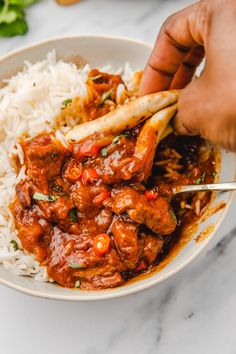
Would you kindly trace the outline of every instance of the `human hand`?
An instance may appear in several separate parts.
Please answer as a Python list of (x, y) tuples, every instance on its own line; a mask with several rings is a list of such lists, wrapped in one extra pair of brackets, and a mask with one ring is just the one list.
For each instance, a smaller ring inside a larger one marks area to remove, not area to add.
[[(157, 39), (155, 46), (145, 69), (140, 88), (141, 95), (171, 88), (185, 88), (181, 93), (178, 105), (178, 112), (173, 122), (174, 130), (180, 134), (199, 134), (213, 142), (236, 152), (236, 20), (236, 2), (232, 0), (203, 0), (169, 17), (163, 25)], [(191, 82), (196, 68), (204, 58), (204, 52), (206, 57), (206, 65), (200, 77)]]

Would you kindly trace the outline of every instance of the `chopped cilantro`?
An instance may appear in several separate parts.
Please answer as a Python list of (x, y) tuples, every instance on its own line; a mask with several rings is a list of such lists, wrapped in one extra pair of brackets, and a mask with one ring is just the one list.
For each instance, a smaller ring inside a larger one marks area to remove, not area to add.
[(126, 131), (117, 136), (112, 140), (112, 144), (116, 144), (120, 139), (122, 137), (129, 137), (130, 136), (130, 132), (128, 131)]
[(77, 220), (76, 208), (73, 208), (69, 211), (69, 215), (68, 213), (70, 221), (74, 222), (78, 221)]
[(101, 155), (105, 157), (108, 155), (108, 152), (106, 148), (102, 148), (100, 151)]
[(106, 92), (104, 92), (99, 103), (99, 106), (103, 105), (106, 100), (110, 98), (111, 98), (112, 93), (113, 91), (113, 87), (112, 89)]
[(80, 280), (77, 280), (75, 283), (75, 287), (78, 288), (80, 288), (81, 284)]
[(81, 269), (85, 268), (83, 265), (75, 263), (71, 264), (68, 266), (73, 269)]
[(9, 242), (13, 245), (14, 251), (17, 251), (19, 248), (18, 243), (14, 240), (12, 240)]
[(103, 76), (101, 75), (103, 74), (98, 74), (100, 75), (97, 75), (93, 77), (89, 77), (90, 80), (95, 81)]
[(45, 195), (41, 193), (37, 192), (35, 194), (34, 192), (33, 199), (43, 201), (53, 202), (57, 200), (58, 198), (57, 196), (49, 195)]
[(206, 173), (205, 172), (201, 175), (203, 176), (200, 176), (197, 180), (196, 178), (195, 184), (199, 185), (200, 184), (204, 181)]
[(69, 104), (73, 103), (72, 102), (72, 99), (70, 98), (65, 99), (62, 103), (62, 109), (65, 109), (68, 105)]

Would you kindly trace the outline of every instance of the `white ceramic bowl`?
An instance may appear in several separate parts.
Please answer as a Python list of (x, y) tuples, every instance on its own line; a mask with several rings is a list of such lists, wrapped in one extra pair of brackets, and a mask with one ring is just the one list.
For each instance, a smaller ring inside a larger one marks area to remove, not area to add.
[[(144, 277), (118, 288), (99, 291), (92, 291), (88, 292), (71, 289), (62, 288), (51, 283), (44, 283), (38, 282), (28, 277), (17, 276), (7, 271), (0, 265), (0, 283), (27, 294), (46, 298), (75, 301), (89, 301), (107, 299), (119, 297), (138, 292), (160, 283), (178, 272), (185, 267), (205, 248), (212, 237), (213, 237), (224, 218), (229, 207), (232, 197), (231, 193), (225, 193), (223, 194), (218, 194), (213, 204), (213, 207), (219, 205), (219, 203), (226, 203), (226, 207), (211, 216), (199, 226), (198, 230), (192, 238), (170, 263), (163, 268), (149, 276)], [(110, 64), (118, 68), (128, 61), (134, 69), (138, 69), (143, 68), (151, 50), (151, 45), (142, 42), (124, 38), (120, 38), (97, 36), (78, 36), (76, 37), (56, 38), (12, 52), (0, 58), (0, 80), (13, 74), (20, 70), (25, 60), (33, 62), (43, 59), (50, 50), (55, 49), (59, 58), (66, 59), (75, 57), (79, 54), (83, 57), (90, 63), (91, 67), (102, 66)], [(221, 150), (222, 160), (220, 179), (222, 181), (229, 181), (234, 180), (236, 168), (236, 162), (234, 154)], [(208, 228), (207, 236), (200, 242), (196, 242), (195, 238), (202, 231)]]

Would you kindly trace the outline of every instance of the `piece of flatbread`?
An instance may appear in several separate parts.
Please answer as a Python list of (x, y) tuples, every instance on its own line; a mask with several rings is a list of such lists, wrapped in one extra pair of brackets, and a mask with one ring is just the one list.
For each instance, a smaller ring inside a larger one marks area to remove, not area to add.
[(90, 136), (95, 133), (101, 132), (113, 135), (117, 135), (123, 131), (130, 129), (152, 116), (157, 112), (166, 107), (176, 103), (179, 95), (180, 90), (171, 90), (167, 91), (164, 91), (140, 97), (125, 104), (119, 107), (102, 117), (79, 125), (74, 127), (66, 133), (65, 137), (69, 143), (72, 142), (78, 142)]
[(162, 140), (169, 134), (173, 131), (169, 123), (172, 118), (175, 114), (177, 110), (177, 103), (175, 103), (161, 110), (154, 114), (151, 118), (147, 120), (142, 128), (141, 133), (148, 127), (150, 126), (155, 129), (156, 133), (157, 131), (157, 136), (156, 145)]

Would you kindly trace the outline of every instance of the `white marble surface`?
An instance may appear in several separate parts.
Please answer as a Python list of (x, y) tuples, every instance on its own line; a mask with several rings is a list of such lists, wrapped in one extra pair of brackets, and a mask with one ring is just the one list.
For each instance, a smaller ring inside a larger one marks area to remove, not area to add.
[[(66, 353), (91, 354), (170, 354), (174, 353), (179, 354), (236, 354), (236, 279), (236, 229), (235, 212), (236, 202), (234, 202), (224, 223), (207, 249), (190, 266), (175, 277), (158, 286), (142, 293), (121, 299), (97, 303), (65, 303), (32, 298), (0, 286), (0, 354), (62, 354)], [(87, 33), (108, 34), (127, 36), (153, 42), (159, 28), (165, 17), (189, 3), (191, 1), (143, 0), (85, 0), (73, 7), (63, 8), (56, 5), (53, 0), (45, 0), (30, 9), (28, 13), (30, 32), (24, 37), (1, 40), (0, 53), (4, 53), (20, 46), (53, 36), (69, 34), (83, 34)]]

